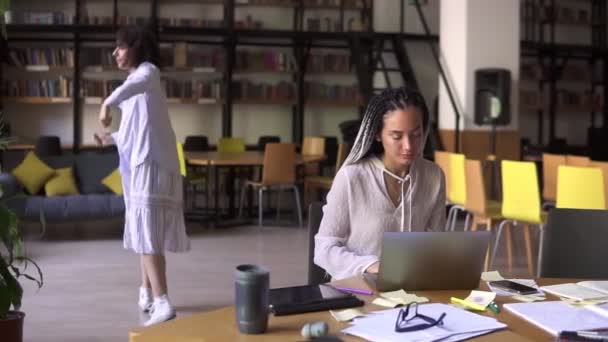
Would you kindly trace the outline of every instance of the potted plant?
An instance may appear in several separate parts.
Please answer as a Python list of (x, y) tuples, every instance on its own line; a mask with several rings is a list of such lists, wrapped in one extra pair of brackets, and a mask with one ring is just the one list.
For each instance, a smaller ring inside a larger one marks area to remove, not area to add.
[[(14, 212), (5, 205), (1, 199), (3, 193), (0, 186), (0, 304), (0, 330), (3, 342), (23, 342), (23, 323), (25, 314), (19, 311), (23, 294), (23, 290), (19, 282), (19, 278), (24, 278), (29, 279), (35, 282), (39, 289), (43, 284), (43, 276), (37, 264), (24, 255), (22, 241), (19, 231), (17, 217)], [(4, 150), (11, 139), (4, 137), (0, 139), (0, 150)], [(28, 265), (34, 265), (35, 276), (26, 273)], [(0, 111), (0, 131), (2, 131), (3, 126), (3, 115)]]

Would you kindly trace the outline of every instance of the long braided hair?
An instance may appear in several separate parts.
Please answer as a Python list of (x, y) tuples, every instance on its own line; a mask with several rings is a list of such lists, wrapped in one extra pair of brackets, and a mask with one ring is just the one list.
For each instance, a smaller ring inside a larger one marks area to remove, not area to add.
[(419, 109), (422, 115), (424, 139), (425, 142), (428, 131), (429, 113), (423, 97), (419, 91), (415, 89), (406, 87), (392, 89), (386, 89), (381, 93), (374, 96), (369, 102), (355, 141), (348, 156), (343, 164), (344, 165), (354, 164), (371, 155), (379, 155), (384, 151), (382, 143), (375, 139), (383, 127), (384, 117), (387, 113), (399, 109), (403, 110), (409, 107), (414, 107)]

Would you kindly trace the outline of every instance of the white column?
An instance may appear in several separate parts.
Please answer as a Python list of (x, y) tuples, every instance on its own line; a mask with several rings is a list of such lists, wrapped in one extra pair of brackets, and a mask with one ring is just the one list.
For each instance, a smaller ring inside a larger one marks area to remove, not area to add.
[[(482, 68), (504, 68), (511, 71), (512, 84), (511, 93), (511, 124), (505, 128), (516, 130), (519, 110), (518, 105), (519, 83), (520, 45), (520, 0), (441, 0), (440, 5), (440, 49), (443, 61), (444, 70), (450, 79), (457, 104), (461, 107), (461, 116), (460, 126), (461, 130), (466, 129), (485, 130), (491, 127), (474, 125), (474, 108), (475, 70)], [(453, 130), (455, 126), (455, 118), (453, 109), (442, 79), (440, 77), (439, 96), (439, 113), (440, 129)]]

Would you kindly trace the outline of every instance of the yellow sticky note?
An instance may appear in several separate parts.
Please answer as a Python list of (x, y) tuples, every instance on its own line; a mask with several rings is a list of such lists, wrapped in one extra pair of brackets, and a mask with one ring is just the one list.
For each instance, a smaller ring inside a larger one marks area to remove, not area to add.
[(348, 310), (338, 311), (330, 310), (330, 313), (334, 319), (335, 319), (340, 322), (344, 322), (349, 321), (357, 317), (365, 316), (366, 315), (357, 309), (346, 309)]

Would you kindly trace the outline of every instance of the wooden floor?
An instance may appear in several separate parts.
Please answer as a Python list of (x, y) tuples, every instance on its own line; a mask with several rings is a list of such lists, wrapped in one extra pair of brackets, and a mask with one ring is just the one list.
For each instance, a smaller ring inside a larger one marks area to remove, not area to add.
[[(25, 323), (25, 341), (31, 342), (106, 341), (126, 341), (130, 328), (140, 325), (146, 317), (138, 313), (136, 306), (139, 282), (138, 260), (134, 254), (123, 249), (119, 234), (111, 239), (62, 240), (49, 231), (49, 240), (28, 240), (26, 246), (28, 255), (39, 263), (45, 275), (45, 286), (38, 291), (30, 282), (24, 281), (25, 291), (22, 309), (26, 314)], [(307, 278), (307, 249), (308, 239), (306, 230), (293, 227), (273, 227), (269, 228), (247, 227), (206, 230), (192, 224), (188, 229), (199, 231), (190, 235), (192, 248), (188, 254), (168, 254), (168, 270), (170, 299), (176, 307), (179, 316), (232, 304), (234, 295), (233, 276), (235, 266), (244, 263), (262, 264), (271, 270), (271, 287), (304, 284)], [(523, 243), (520, 233), (516, 233), (515, 250), (516, 266), (512, 273), (504, 269), (505, 257), (501, 249), (496, 267), (506, 275), (528, 277), (525, 262)]]

